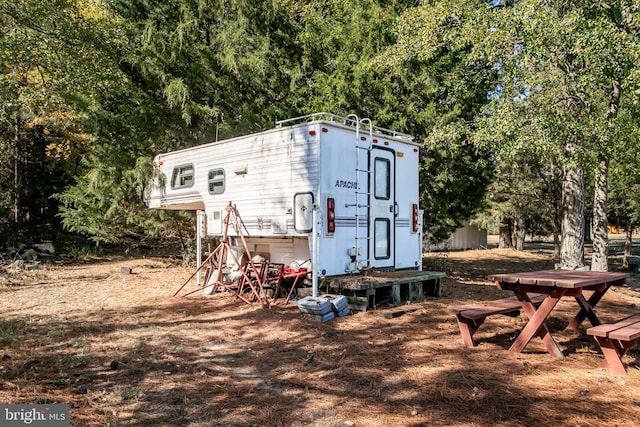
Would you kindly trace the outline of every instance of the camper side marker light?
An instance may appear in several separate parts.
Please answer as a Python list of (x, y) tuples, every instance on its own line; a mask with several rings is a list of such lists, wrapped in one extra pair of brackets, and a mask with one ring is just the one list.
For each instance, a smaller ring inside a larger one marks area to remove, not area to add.
[(412, 229), (414, 233), (418, 231), (418, 204), (413, 203), (415, 204), (412, 204)]
[(314, 136), (316, 135), (316, 131), (314, 130), (310, 130), (309, 133), (309, 135)]
[(400, 158), (404, 157), (404, 153), (402, 152), (397, 152), (397, 157), (401, 157)]
[(378, 139), (373, 138), (375, 139), (371, 140), (373, 141), (373, 143), (377, 144), (378, 143)]
[(384, 145), (388, 146), (389, 144), (389, 142), (388, 141), (384, 141)]
[(335, 217), (336, 219), (335, 212), (335, 199), (333, 198), (327, 198), (327, 232), (330, 233), (334, 233), (335, 231)]
[(328, 128), (324, 127), (320, 130), (324, 133), (327, 133), (328, 132)]

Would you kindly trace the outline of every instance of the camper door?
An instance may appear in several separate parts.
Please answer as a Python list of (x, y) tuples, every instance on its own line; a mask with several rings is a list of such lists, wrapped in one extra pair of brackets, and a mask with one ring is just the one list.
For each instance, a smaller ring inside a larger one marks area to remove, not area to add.
[(392, 268), (395, 263), (394, 255), (395, 239), (395, 216), (397, 212), (397, 206), (395, 200), (395, 155), (392, 150), (373, 147), (371, 154), (370, 166), (371, 176), (371, 184), (370, 213), (371, 221), (369, 229), (369, 252), (370, 266), (376, 268)]

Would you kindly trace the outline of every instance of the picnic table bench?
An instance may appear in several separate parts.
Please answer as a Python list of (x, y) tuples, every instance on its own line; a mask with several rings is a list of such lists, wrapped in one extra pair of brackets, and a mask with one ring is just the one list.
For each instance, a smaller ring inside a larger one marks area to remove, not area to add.
[[(464, 344), (468, 347), (472, 347), (476, 346), (473, 335), (489, 316), (500, 314), (515, 317), (520, 314), (521, 304), (516, 296), (502, 299), (484, 302), (480, 304), (450, 305), (446, 308), (451, 312), (455, 314)], [(539, 305), (547, 295), (537, 294), (530, 294), (529, 297), (534, 305)]]
[(614, 374), (623, 375), (627, 373), (625, 368), (622, 362), (622, 358), (627, 351), (636, 346), (640, 337), (640, 313), (625, 318), (617, 322), (602, 324), (590, 328), (586, 331), (589, 335), (593, 335), (600, 346), (605, 358), (604, 362), (604, 366), (610, 368)]

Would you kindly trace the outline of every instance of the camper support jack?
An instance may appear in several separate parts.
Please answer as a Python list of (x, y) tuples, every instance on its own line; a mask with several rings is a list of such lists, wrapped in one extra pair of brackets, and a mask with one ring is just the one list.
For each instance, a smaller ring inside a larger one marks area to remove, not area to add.
[[(263, 279), (260, 274), (253, 278), (248, 277), (246, 269), (242, 268), (241, 263), (230, 248), (228, 236), (228, 229), (231, 219), (243, 244), (244, 249), (249, 258), (248, 263), (252, 270), (259, 270), (253, 261), (249, 250), (242, 234), (240, 223), (237, 212), (231, 201), (230, 201), (225, 209), (227, 213), (224, 222), (224, 231), (221, 241), (219, 245), (184, 283), (180, 287), (173, 295), (175, 297), (199, 271), (203, 266), (214, 260), (216, 255), (219, 255), (217, 264), (212, 281), (204, 286), (183, 295), (185, 297), (199, 291), (207, 288), (220, 286), (226, 289), (228, 288), (222, 281), (222, 265), (228, 253), (231, 256), (235, 264), (242, 273), (243, 283), (247, 284), (251, 290), (252, 295), (254, 299), (260, 302), (263, 308), (270, 308), (269, 299), (264, 289)], [(234, 294), (245, 303), (250, 304), (250, 301), (243, 297), (240, 291)]]

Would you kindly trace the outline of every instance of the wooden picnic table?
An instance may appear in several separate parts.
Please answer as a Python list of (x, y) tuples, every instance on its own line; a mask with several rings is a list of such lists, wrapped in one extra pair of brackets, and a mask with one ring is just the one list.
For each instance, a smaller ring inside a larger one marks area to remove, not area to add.
[[(544, 322), (558, 303), (562, 297), (574, 297), (581, 309), (569, 323), (567, 327), (576, 330), (587, 317), (593, 327), (602, 324), (594, 311), (595, 307), (611, 286), (623, 285), (628, 275), (624, 273), (571, 270), (543, 270), (530, 272), (489, 275), (489, 280), (493, 280), (499, 289), (513, 291), (529, 320), (512, 345), (509, 351), (522, 352), (525, 347), (534, 337), (539, 336), (542, 340), (547, 351), (551, 354), (564, 359), (564, 355), (551, 335)], [(543, 301), (537, 308), (531, 301), (529, 293), (547, 295)], [(588, 298), (584, 295), (584, 291), (593, 291)]]

